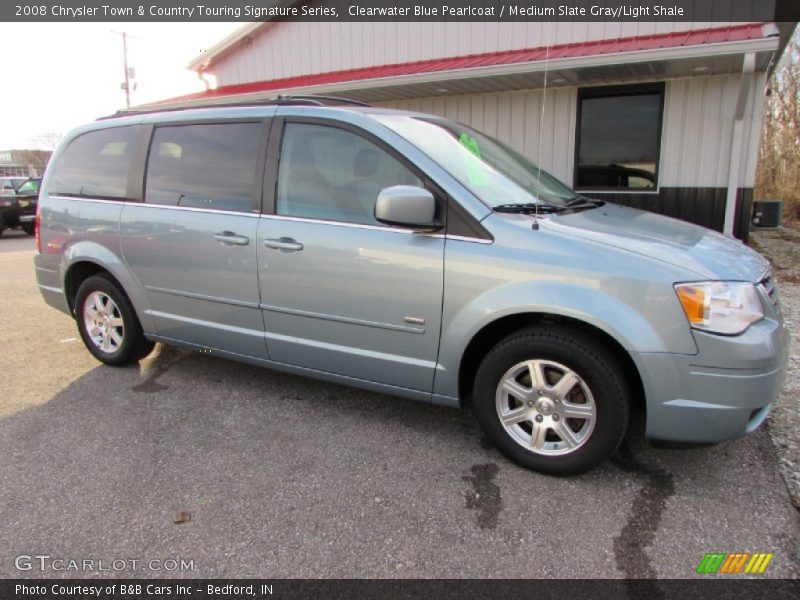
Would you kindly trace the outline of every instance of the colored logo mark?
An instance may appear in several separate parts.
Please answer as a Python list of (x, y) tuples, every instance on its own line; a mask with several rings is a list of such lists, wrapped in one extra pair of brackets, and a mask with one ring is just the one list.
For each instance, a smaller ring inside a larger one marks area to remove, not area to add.
[(698, 574), (763, 574), (773, 557), (774, 553), (733, 553), (716, 552), (712, 553), (706, 553), (696, 571)]

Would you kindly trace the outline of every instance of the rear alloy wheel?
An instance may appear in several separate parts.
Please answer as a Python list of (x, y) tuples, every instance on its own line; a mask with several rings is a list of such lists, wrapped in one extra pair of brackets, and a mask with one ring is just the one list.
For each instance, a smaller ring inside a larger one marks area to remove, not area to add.
[(86, 298), (83, 311), (84, 325), (94, 346), (105, 353), (113, 353), (119, 351), (123, 343), (125, 332), (124, 322), (119, 307), (107, 294), (99, 291), (94, 291)]
[(524, 467), (551, 474), (574, 474), (586, 471), (602, 463), (616, 450), (626, 432), (629, 415), (629, 393), (623, 373), (604, 346), (583, 332), (552, 326), (540, 326), (530, 328), (509, 336), (491, 350), (478, 369), (474, 389), (474, 408), (481, 426), (501, 452)]
[(81, 336), (88, 350), (99, 360), (107, 365), (118, 366), (134, 363), (151, 352), (155, 345), (145, 338), (135, 313), (128, 299), (109, 278), (100, 275), (87, 278), (78, 289), (75, 306), (76, 319)]

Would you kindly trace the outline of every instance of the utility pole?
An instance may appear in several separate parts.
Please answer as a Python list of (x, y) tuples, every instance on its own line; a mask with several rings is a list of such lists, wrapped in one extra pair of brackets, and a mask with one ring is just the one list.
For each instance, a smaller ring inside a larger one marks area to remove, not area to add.
[(124, 86), (126, 97), (126, 107), (130, 108), (130, 87), (128, 66), (127, 55), (127, 36), (126, 32), (122, 32), (123, 48), (124, 67), (125, 75), (125, 81)]
[(111, 33), (121, 35), (123, 43), (123, 52), (124, 74), (124, 82), (121, 87), (125, 91), (126, 99), (126, 107), (130, 108), (130, 75), (131, 71), (128, 67), (127, 40), (127, 33), (123, 31), (123, 32), (112, 31)]

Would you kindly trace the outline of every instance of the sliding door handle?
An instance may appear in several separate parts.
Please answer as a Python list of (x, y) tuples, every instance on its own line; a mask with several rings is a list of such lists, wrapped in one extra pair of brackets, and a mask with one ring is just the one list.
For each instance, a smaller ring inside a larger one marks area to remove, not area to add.
[(224, 231), (214, 234), (214, 239), (225, 245), (249, 245), (249, 239), (247, 236), (239, 235), (229, 231)]
[(268, 248), (280, 250), (286, 252), (291, 252), (302, 251), (304, 247), (302, 243), (298, 242), (292, 238), (282, 237), (277, 239), (273, 238), (264, 239), (264, 246)]

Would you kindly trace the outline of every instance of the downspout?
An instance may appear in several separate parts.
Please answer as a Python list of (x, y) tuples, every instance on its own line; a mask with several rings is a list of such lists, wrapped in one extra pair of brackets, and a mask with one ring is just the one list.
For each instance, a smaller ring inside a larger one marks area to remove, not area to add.
[(205, 87), (205, 91), (209, 91), (211, 89), (211, 85), (209, 81), (205, 78), (205, 72), (201, 69), (197, 69), (196, 73), (198, 77), (203, 83)]
[(736, 108), (730, 151), (729, 166), (723, 233), (732, 237), (734, 232), (736, 203), (738, 189), (741, 178), (741, 167), (743, 148), (744, 118), (751, 94), (755, 67), (755, 53), (747, 53), (744, 57)]

